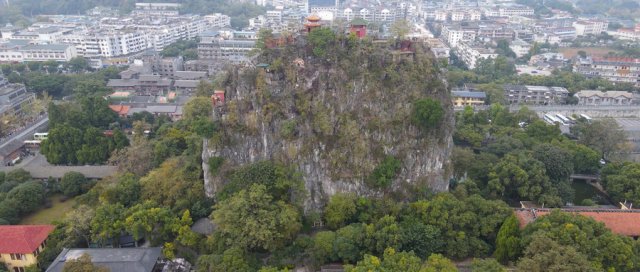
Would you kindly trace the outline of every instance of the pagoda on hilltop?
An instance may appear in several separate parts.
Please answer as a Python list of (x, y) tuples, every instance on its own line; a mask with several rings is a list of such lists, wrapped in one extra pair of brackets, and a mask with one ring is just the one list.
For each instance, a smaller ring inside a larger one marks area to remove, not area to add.
[(320, 22), (321, 18), (316, 14), (312, 14), (306, 18), (307, 22), (304, 25), (306, 32), (309, 33), (314, 29), (319, 27), (321, 26)]

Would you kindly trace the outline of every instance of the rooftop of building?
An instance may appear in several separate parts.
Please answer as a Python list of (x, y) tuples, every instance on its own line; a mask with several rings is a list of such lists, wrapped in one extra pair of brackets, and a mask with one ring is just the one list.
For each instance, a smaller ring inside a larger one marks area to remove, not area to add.
[(64, 266), (67, 260), (76, 260), (84, 254), (88, 254), (91, 258), (92, 263), (98, 266), (104, 266), (110, 271), (127, 272), (151, 272), (156, 265), (158, 259), (162, 257), (161, 248), (157, 247), (150, 248), (98, 248), (76, 249), (69, 249), (65, 248), (52, 263), (45, 272), (60, 272), (64, 270)]
[(616, 98), (618, 97), (633, 98), (633, 93), (624, 91), (606, 91), (606, 92), (595, 90), (582, 90), (578, 92), (575, 95), (579, 97), (591, 97), (596, 96), (604, 98)]
[[(593, 218), (595, 220), (603, 223), (613, 232), (617, 234), (635, 237), (640, 236), (640, 210), (628, 210), (608, 208), (600, 208), (581, 207), (577, 208), (567, 208), (559, 209), (562, 211), (581, 215)], [(538, 208), (526, 208), (524, 209), (516, 209), (515, 214), (519, 221), (521, 229), (538, 218), (546, 215), (550, 213), (553, 209)]]
[(475, 98), (484, 99), (486, 98), (486, 94), (485, 92), (477, 91), (459, 90), (460, 91), (452, 90), (451, 92), (453, 97), (464, 97)]
[(29, 254), (35, 251), (55, 228), (53, 225), (2, 225), (0, 229), (0, 253), (14, 253)]
[(31, 44), (33, 45), (28, 45), (24, 46), (21, 50), (27, 51), (32, 50), (38, 50), (59, 51), (63, 51), (68, 49), (72, 45), (60, 44)]

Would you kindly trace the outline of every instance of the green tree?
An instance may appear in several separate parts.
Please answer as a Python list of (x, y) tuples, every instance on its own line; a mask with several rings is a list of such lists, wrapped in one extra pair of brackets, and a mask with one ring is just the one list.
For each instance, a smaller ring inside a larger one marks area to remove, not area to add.
[(540, 272), (583, 271), (597, 271), (590, 264), (586, 256), (578, 252), (572, 246), (562, 246), (555, 241), (543, 235), (539, 235), (534, 237), (529, 245), (526, 249), (523, 257), (519, 260), (518, 265), (519, 270), (525, 271)]
[(80, 205), (75, 209), (71, 211), (65, 216), (64, 221), (66, 228), (64, 228), (65, 234), (69, 237), (78, 237), (78, 240), (82, 240), (87, 247), (88, 247), (91, 240), (91, 222), (96, 212), (90, 207), (85, 205)]
[(444, 116), (444, 110), (441, 105), (439, 101), (428, 98), (420, 99), (414, 102), (413, 107), (412, 119), (413, 123), (423, 129), (428, 130), (435, 128), (442, 120)]
[(325, 263), (334, 261), (336, 259), (336, 255), (334, 251), (334, 245), (336, 238), (336, 234), (331, 231), (322, 231), (317, 233), (313, 238), (313, 244), (310, 249), (311, 255), (313, 259), (316, 264), (320, 265)]
[(136, 240), (143, 238), (148, 241), (153, 245), (160, 245), (170, 240), (175, 236), (174, 233), (179, 227), (179, 219), (174, 216), (169, 209), (158, 207), (151, 201), (147, 201), (132, 207), (128, 210), (128, 215), (124, 221), (125, 230), (133, 235)]
[(420, 272), (457, 272), (458, 270), (454, 263), (452, 261), (440, 254), (433, 254), (428, 257), (423, 269), (420, 270)]
[(152, 170), (154, 165), (153, 162), (153, 148), (150, 142), (143, 140), (125, 148), (117, 150), (110, 155), (109, 164), (118, 166), (119, 172), (126, 173), (131, 173), (137, 177), (142, 177)]
[(75, 57), (73, 58), (67, 62), (67, 65), (72, 72), (77, 73), (87, 70), (89, 68), (89, 64), (87, 59), (83, 57)]
[(281, 200), (288, 202), (299, 200), (304, 196), (304, 190), (303, 183), (298, 173), (289, 168), (271, 161), (261, 161), (239, 168), (231, 175), (230, 180), (224, 187), (222, 191), (219, 195), (221, 199), (225, 199), (239, 191), (247, 188), (254, 184), (260, 184), (266, 186), (269, 194), (276, 200)]
[(362, 253), (365, 249), (364, 243), (365, 237), (363, 224), (352, 224), (345, 227), (341, 228), (336, 231), (336, 236), (334, 244), (334, 248), (337, 258), (347, 263), (354, 263), (362, 258)]
[(379, 219), (373, 224), (364, 225), (365, 235), (365, 246), (369, 252), (376, 254), (382, 254), (386, 248), (399, 248), (401, 240), (400, 227), (396, 221), (395, 217), (387, 215)]
[(402, 168), (402, 164), (400, 160), (392, 156), (386, 156), (383, 160), (379, 165), (375, 167), (369, 178), (369, 184), (376, 188), (386, 188), (390, 186), (395, 178)]
[(504, 222), (500, 228), (497, 235), (495, 251), (494, 251), (493, 255), (496, 259), (498, 261), (502, 263), (507, 263), (510, 261), (515, 261), (519, 256), (521, 252), (520, 243), (520, 234), (519, 221), (515, 215), (510, 215)]
[(557, 192), (551, 184), (545, 172), (544, 164), (530, 157), (525, 154), (521, 153), (514, 155), (510, 154), (501, 159), (493, 168), (489, 174), (489, 179), (487, 186), (488, 194), (494, 197), (509, 199), (528, 199), (543, 203), (547, 206), (559, 206), (563, 204)]
[(329, 201), (325, 208), (324, 217), (326, 221), (327, 226), (331, 228), (336, 229), (341, 227), (351, 222), (356, 214), (357, 210), (356, 202), (357, 198), (355, 194), (349, 193), (339, 193), (332, 196)]
[(502, 223), (513, 211), (502, 201), (485, 200), (478, 195), (473, 195), (463, 199), (459, 199), (448, 193), (441, 193), (429, 200), (410, 203), (407, 209), (406, 214), (423, 223), (437, 228), (442, 232), (441, 239), (446, 241), (442, 252), (453, 258), (465, 258), (469, 256), (482, 256), (490, 253), (490, 243), (496, 240), (497, 231)]
[(182, 157), (175, 157), (165, 161), (157, 168), (153, 170), (146, 176), (140, 179), (141, 191), (141, 199), (150, 200), (163, 206), (171, 207), (175, 210), (181, 210), (188, 209), (198, 201), (204, 198), (204, 190), (202, 181), (199, 178), (199, 174), (194, 174), (193, 170), (187, 161)]
[(418, 222), (411, 220), (407, 220), (401, 224), (401, 245), (400, 250), (408, 252), (414, 252), (419, 258), (426, 258), (434, 253), (441, 252), (444, 246), (445, 242), (441, 237), (441, 233), (439, 229), (433, 226), (424, 224), (422, 222)]
[(499, 56), (495, 58), (481, 59), (473, 70), (481, 78), (481, 81), (488, 82), (494, 81), (510, 77), (515, 75), (516, 73), (515, 65), (504, 56)]
[(610, 159), (621, 153), (625, 150), (625, 144), (627, 141), (627, 137), (621, 126), (613, 119), (607, 119), (595, 120), (589, 123), (587, 122), (580, 122), (572, 128), (572, 132), (577, 135), (580, 143), (592, 148), (600, 153), (604, 159)]
[(517, 57), (515, 53), (513, 52), (509, 46), (509, 42), (508, 40), (500, 39), (502, 40), (498, 40), (497, 42), (496, 49), (497, 47), (496, 53), (503, 56), (510, 58), (515, 58)]
[(471, 272), (505, 272), (507, 271), (499, 262), (494, 259), (475, 259), (472, 261), (471, 268)]
[(377, 256), (365, 255), (363, 259), (358, 262), (356, 266), (345, 266), (345, 272), (387, 272), (396, 271), (417, 272), (421, 271), (422, 261), (412, 253), (408, 252), (396, 252), (396, 250), (392, 248), (387, 248), (384, 252), (384, 254), (381, 261)]
[(62, 271), (65, 272), (107, 272), (109, 271), (108, 267), (93, 265), (91, 256), (85, 253), (76, 259), (68, 259), (66, 260)]
[(78, 172), (72, 172), (74, 171), (65, 173), (60, 182), (61, 189), (63, 194), (68, 197), (73, 197), (81, 194), (85, 192), (86, 188), (87, 180), (84, 175)]
[(3, 175), (3, 180), (6, 181), (14, 181), (20, 183), (22, 183), (31, 180), (31, 174), (27, 171), (21, 168), (19, 168), (6, 173), (7, 174)]
[(15, 200), (19, 206), (16, 207), (18, 214), (26, 214), (34, 211), (40, 207), (43, 203), (45, 198), (45, 191), (44, 187), (41, 182), (33, 181), (29, 181), (19, 185), (8, 192), (6, 201), (9, 200)]
[(253, 184), (246, 190), (242, 190), (231, 197), (218, 203), (212, 215), (213, 220), (217, 225), (227, 244), (238, 246), (245, 249), (262, 249), (271, 251), (283, 247), (288, 241), (292, 240), (294, 236), (301, 228), (299, 213), (297, 209), (281, 200), (277, 201), (269, 194), (265, 185)]
[(318, 28), (314, 28), (308, 36), (308, 40), (310, 45), (311, 45), (313, 54), (317, 57), (324, 58), (327, 54), (331, 47), (335, 43), (336, 39), (336, 34), (330, 28), (320, 27)]
[(97, 207), (95, 211), (95, 215), (91, 222), (91, 228), (92, 240), (104, 244), (109, 243), (114, 241), (122, 234), (125, 229), (124, 226), (125, 215), (126, 209), (121, 204), (117, 203), (115, 204), (104, 204)]
[(567, 180), (573, 172), (573, 159), (570, 153), (564, 149), (551, 144), (542, 144), (537, 146), (533, 150), (533, 157), (544, 164), (546, 172), (550, 179), (557, 181)]
[(122, 204), (123, 206), (128, 207), (135, 205), (140, 200), (142, 187), (137, 177), (131, 173), (126, 173), (114, 176), (103, 179), (100, 183), (107, 184), (101, 194), (100, 197), (109, 203), (115, 204), (116, 203)]
[(233, 272), (256, 271), (252, 266), (253, 261), (250, 258), (240, 247), (231, 247), (221, 254), (201, 255), (197, 261), (197, 272)]
[(525, 131), (528, 136), (541, 142), (549, 142), (554, 139), (558, 139), (561, 135), (561, 131), (557, 125), (549, 125), (544, 122), (545, 121), (537, 120), (530, 124), (525, 127)]
[(605, 166), (602, 172), (601, 180), (607, 192), (615, 202), (620, 202), (628, 201), (632, 203), (640, 203), (640, 163), (635, 163), (625, 162), (623, 163), (611, 163)]
[(129, 146), (129, 141), (125, 134), (121, 130), (116, 128), (113, 132), (113, 139), (112, 137), (114, 147), (113, 148), (117, 150), (122, 149), (128, 146)]
[[(638, 269), (638, 257), (634, 253), (634, 243), (631, 238), (613, 234), (604, 224), (589, 217), (554, 210), (550, 213), (537, 219), (526, 227), (522, 233), (522, 245), (526, 248), (524, 258), (534, 258), (539, 255), (541, 259), (555, 258), (552, 256), (545, 256), (543, 252), (554, 252), (549, 250), (550, 246), (549, 239), (558, 243), (561, 247), (558, 252), (567, 252), (566, 247), (572, 248), (590, 261), (591, 265), (599, 271), (633, 271)], [(533, 241), (540, 240), (539, 235), (548, 237), (538, 244)], [(587, 271), (579, 269), (574, 269), (560, 271)], [(566, 259), (574, 258), (578, 260), (582, 258), (570, 256)], [(560, 264), (567, 262), (561, 259)]]
[(186, 103), (184, 107), (184, 111), (183, 115), (185, 120), (196, 120), (200, 118), (204, 118), (206, 119), (211, 118), (212, 112), (212, 107), (210, 99), (206, 97), (194, 97)]
[(390, 30), (394, 37), (394, 38), (402, 40), (411, 30), (411, 28), (408, 21), (406, 20), (397, 20), (391, 25)]

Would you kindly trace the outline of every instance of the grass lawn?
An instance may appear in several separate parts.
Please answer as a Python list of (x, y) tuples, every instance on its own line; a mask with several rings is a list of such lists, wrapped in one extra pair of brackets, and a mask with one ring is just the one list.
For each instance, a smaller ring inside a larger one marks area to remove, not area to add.
[(25, 217), (19, 224), (25, 225), (30, 224), (50, 224), (54, 221), (63, 219), (66, 213), (70, 211), (75, 203), (75, 199), (69, 199), (65, 202), (61, 202), (62, 195), (55, 195), (50, 198), (52, 204), (51, 208), (43, 208)]

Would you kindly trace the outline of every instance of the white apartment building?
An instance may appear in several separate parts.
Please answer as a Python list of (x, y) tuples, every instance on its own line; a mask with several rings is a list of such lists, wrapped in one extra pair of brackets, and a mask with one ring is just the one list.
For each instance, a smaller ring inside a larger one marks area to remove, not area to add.
[(451, 21), (461, 21), (465, 20), (465, 12), (463, 11), (452, 11), (451, 14)]
[(456, 49), (456, 54), (461, 61), (470, 69), (474, 69), (480, 60), (485, 59), (493, 59), (498, 56), (493, 49), (485, 48), (475, 45), (469, 42), (460, 42)]
[(531, 44), (528, 43), (519, 39), (516, 39), (509, 45), (510, 49), (515, 53), (518, 58), (522, 57), (528, 54), (531, 48)]
[(278, 10), (270, 10), (266, 12), (266, 16), (267, 20), (274, 23), (278, 23), (282, 22), (282, 11)]
[(226, 15), (218, 13), (214, 13), (214, 14), (207, 15), (202, 18), (209, 24), (209, 26), (217, 28), (221, 28), (230, 26), (230, 17)]
[(635, 29), (623, 28), (613, 31), (608, 31), (608, 34), (618, 39), (625, 40), (640, 41), (640, 27), (636, 27)]
[(608, 27), (608, 22), (600, 20), (580, 20), (582, 21), (577, 21), (573, 23), (576, 33), (576, 35), (580, 36), (589, 35), (597, 35), (602, 33), (606, 31)]
[(449, 45), (449, 46), (453, 48), (458, 46), (461, 41), (470, 41), (474, 40), (476, 36), (476, 32), (472, 30), (469, 30), (458, 28), (447, 26), (442, 26), (442, 36)]
[(48, 44), (46, 45), (28, 45), (20, 48), (20, 52), (22, 53), (24, 62), (37, 61), (45, 61), (52, 60), (57, 61), (64, 62), (68, 61), (77, 56), (76, 50), (74, 46), (70, 45), (52, 44)]
[(482, 12), (479, 10), (468, 10), (466, 13), (465, 18), (466, 20), (471, 21), (480, 21), (482, 16)]
[(447, 21), (448, 17), (448, 12), (444, 10), (437, 10), (435, 13), (434, 21)]
[(513, 5), (515, 6), (501, 7), (498, 10), (498, 15), (501, 17), (522, 16), (525, 15), (534, 15), (534, 9), (526, 6), (517, 6)]
[(640, 87), (640, 59), (617, 57), (588, 57), (586, 58), (579, 58), (574, 65), (574, 72), (582, 74), (588, 77), (601, 77), (609, 81), (616, 82), (625, 82), (633, 84), (638, 87)]
[(181, 4), (175, 3), (135, 3), (135, 8), (132, 12), (132, 14), (137, 15), (163, 16), (179, 16), (179, 9), (181, 8)]

